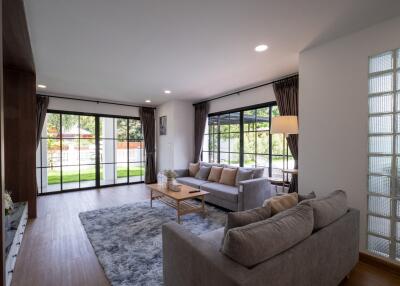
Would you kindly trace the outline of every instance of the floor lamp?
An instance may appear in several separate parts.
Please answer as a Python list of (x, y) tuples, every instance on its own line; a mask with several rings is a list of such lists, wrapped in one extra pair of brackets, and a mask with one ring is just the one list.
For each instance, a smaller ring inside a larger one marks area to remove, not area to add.
[(298, 134), (298, 120), (297, 116), (278, 116), (273, 118), (272, 117), (271, 126), (271, 134), (283, 134), (283, 169), (285, 169), (286, 145), (286, 140), (289, 134)]

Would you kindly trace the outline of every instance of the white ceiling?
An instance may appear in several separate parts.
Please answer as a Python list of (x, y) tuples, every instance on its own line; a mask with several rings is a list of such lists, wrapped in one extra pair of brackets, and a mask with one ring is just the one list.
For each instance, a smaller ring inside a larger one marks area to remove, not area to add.
[[(25, 0), (26, 9), (37, 72), (38, 83), (46, 84), (50, 93), (143, 104), (148, 98), (156, 105), (174, 98), (196, 101), (242, 87), (277, 78), (298, 71), (298, 53), (306, 48), (399, 15), (400, 1), (395, 0), (206, 0)], [(270, 47), (266, 53), (256, 53), (253, 49), (258, 43), (265, 43)], [(164, 89), (170, 89), (173, 93), (169, 95), (162, 94)]]

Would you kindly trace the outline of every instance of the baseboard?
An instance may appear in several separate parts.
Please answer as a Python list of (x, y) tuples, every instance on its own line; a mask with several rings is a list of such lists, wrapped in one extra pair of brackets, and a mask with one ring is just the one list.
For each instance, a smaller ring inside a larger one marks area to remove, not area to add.
[(372, 254), (364, 252), (359, 252), (359, 257), (360, 261), (380, 268), (397, 275), (400, 275), (400, 264), (398, 264), (387, 259), (380, 257), (378, 257)]

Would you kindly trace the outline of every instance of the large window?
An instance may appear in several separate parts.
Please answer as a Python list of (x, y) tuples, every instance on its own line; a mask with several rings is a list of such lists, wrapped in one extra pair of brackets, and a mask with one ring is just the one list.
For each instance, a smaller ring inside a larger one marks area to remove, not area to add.
[(270, 134), (270, 126), (271, 118), (280, 115), (276, 104), (265, 104), (244, 109), (209, 115), (203, 143), (202, 156), (202, 161), (228, 164), (233, 166), (256, 167), (264, 167), (264, 176), (281, 177), (283, 168), (294, 168), (294, 162), (289, 151), (285, 166), (283, 164), (283, 134)]
[(143, 181), (144, 171), (144, 151), (140, 120), (136, 118), (101, 116), (97, 115), (65, 113), (56, 111), (52, 111), (47, 113), (37, 154), (37, 177), (39, 194), (119, 184), (135, 183)]
[(386, 52), (369, 58), (369, 143), (368, 192), (368, 206), (367, 249), (373, 253), (391, 259), (400, 260), (400, 135), (400, 50)]

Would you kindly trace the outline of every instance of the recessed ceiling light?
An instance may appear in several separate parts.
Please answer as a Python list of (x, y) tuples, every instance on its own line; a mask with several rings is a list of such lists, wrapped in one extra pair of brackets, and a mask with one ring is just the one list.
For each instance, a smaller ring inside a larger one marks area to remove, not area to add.
[(171, 91), (169, 90), (164, 90), (164, 93), (167, 94), (171, 94)]
[(48, 87), (46, 85), (42, 84), (38, 84), (37, 87), (42, 89), (46, 89)]
[(145, 100), (146, 103), (151, 103), (151, 100)]
[(255, 49), (256, 52), (263, 52), (267, 50), (268, 48), (268, 46), (264, 44), (262, 44), (255, 47)]

